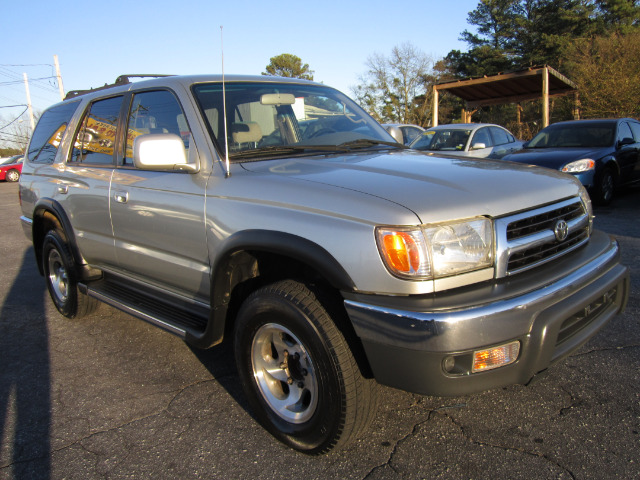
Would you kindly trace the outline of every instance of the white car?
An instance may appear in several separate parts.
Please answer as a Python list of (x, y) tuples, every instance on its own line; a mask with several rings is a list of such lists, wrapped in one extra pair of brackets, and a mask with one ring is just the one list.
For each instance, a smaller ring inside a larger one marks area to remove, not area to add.
[(522, 148), (523, 142), (516, 139), (514, 135), (504, 128), (498, 125), (478, 123), (480, 124), (457, 124), (441, 125), (429, 128), (410, 144), (410, 148), (423, 151), (430, 151), (451, 152), (458, 155), (498, 159)]

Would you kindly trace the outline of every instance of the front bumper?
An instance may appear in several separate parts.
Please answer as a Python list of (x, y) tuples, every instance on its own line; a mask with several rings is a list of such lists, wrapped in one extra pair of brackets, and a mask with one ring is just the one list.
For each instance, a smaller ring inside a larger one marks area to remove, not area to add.
[[(618, 242), (602, 232), (594, 231), (590, 241), (586, 246), (549, 265), (493, 282), (427, 296), (405, 297), (384, 297), (360, 294), (345, 294), (345, 305), (356, 332), (363, 344), (369, 363), (378, 382), (412, 392), (431, 395), (459, 395), (514, 384), (526, 384), (538, 373), (583, 345), (615, 315), (624, 309), (629, 295), (629, 273), (627, 268), (619, 263)], [(520, 353), (515, 363), (489, 371), (471, 373), (472, 351), (515, 341), (520, 341)]]

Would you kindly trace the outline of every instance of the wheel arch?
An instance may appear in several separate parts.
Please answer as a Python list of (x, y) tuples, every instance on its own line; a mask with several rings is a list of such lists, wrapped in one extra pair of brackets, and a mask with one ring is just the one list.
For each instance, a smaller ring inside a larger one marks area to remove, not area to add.
[(76, 242), (73, 227), (65, 211), (58, 202), (50, 198), (42, 198), (36, 204), (33, 212), (32, 235), (32, 240), (40, 273), (43, 274), (42, 255), (42, 247), (44, 239), (48, 231), (52, 229), (58, 229), (62, 232), (74, 258), (76, 265), (85, 265)]
[(349, 275), (335, 258), (323, 247), (303, 237), (283, 232), (259, 230), (247, 230), (232, 235), (225, 243), (214, 263), (211, 275), (211, 312), (207, 328), (201, 336), (187, 335), (187, 342), (201, 348), (206, 348), (221, 342), (233, 326), (236, 312), (242, 302), (251, 292), (265, 284), (288, 278), (292, 278), (319, 285), (335, 298), (340, 297), (340, 290), (351, 291), (355, 289), (355, 284)]

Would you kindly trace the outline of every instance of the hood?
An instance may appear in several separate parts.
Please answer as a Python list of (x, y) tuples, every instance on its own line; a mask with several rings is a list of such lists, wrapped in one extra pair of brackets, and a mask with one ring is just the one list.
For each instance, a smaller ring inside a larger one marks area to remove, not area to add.
[[(491, 160), (447, 157), (406, 150), (394, 152), (302, 157), (244, 163), (243, 167), (251, 172), (279, 176), (280, 194), (290, 196), (291, 182), (296, 183), (300, 199), (308, 197), (317, 198), (316, 193), (320, 188), (325, 190), (324, 204), (333, 204), (332, 210), (343, 208), (343, 214), (356, 215), (356, 205), (341, 201), (339, 189), (348, 190), (342, 197), (346, 201), (355, 192), (368, 197), (373, 206), (382, 199), (409, 210), (417, 215), (420, 223), (440, 222), (482, 215), (498, 217), (579, 194), (580, 183), (572, 176), (551, 170)], [(382, 220), (395, 225), (397, 217)]]
[(590, 158), (597, 161), (599, 159), (612, 152), (611, 148), (608, 147), (604, 148), (527, 148), (506, 156), (502, 159), (504, 160), (541, 166), (558, 170), (570, 162), (586, 158)]

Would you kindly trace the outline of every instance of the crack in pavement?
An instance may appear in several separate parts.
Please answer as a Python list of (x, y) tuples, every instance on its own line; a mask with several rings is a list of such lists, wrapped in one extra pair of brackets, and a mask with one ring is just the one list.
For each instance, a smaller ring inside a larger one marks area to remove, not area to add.
[(475, 445), (499, 449), (505, 451), (510, 451), (519, 453), (533, 457), (540, 458), (564, 471), (574, 480), (577, 479), (576, 478), (572, 471), (559, 463), (545, 454), (541, 454), (517, 447), (513, 447), (489, 443), (473, 439), (465, 430), (464, 425), (460, 424), (453, 418), (445, 412), (440, 414), (448, 419), (459, 429), (463, 437), (469, 442)]
[[(54, 453), (58, 453), (77, 445), (90, 454), (95, 454), (81, 443), (95, 436), (110, 432), (116, 431), (136, 423), (142, 421), (165, 414), (171, 415), (169, 411), (174, 401), (186, 391), (194, 387), (211, 382), (217, 382), (225, 376), (218, 378), (213, 378), (199, 381), (186, 385), (175, 392), (175, 395), (167, 402), (165, 407), (158, 411), (137, 418), (131, 419), (118, 425), (108, 428), (92, 432), (67, 444), (49, 451), (46, 455), (34, 456), (27, 458), (23, 458), (4, 465), (0, 466), (0, 472), (15, 466), (29, 463), (34, 461), (41, 460), (51, 457)], [(171, 391), (163, 393), (173, 393)], [(156, 396), (158, 393), (154, 393)]]

